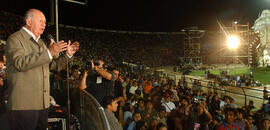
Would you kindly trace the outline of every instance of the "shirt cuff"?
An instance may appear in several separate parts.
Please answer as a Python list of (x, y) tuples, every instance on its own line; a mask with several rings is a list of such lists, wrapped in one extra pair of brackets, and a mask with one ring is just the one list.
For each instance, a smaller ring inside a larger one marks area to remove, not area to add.
[(50, 52), (49, 53), (49, 49), (48, 51), (47, 49), (50, 60), (54, 59), (53, 58)]
[(66, 55), (70, 58), (72, 58), (72, 56), (69, 56), (67, 52)]

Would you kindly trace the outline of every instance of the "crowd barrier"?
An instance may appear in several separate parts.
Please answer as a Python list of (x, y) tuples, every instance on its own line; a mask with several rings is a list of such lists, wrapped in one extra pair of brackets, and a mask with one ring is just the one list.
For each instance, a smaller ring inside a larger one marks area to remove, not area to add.
[[(222, 97), (227, 95), (228, 96), (234, 97), (235, 101), (237, 104), (243, 106), (248, 104), (246, 103), (250, 100), (253, 100), (255, 105), (258, 107), (262, 107), (261, 106), (268, 101), (263, 98), (264, 93), (262, 89), (256, 89), (248, 87), (243, 87), (221, 86), (216, 82), (212, 80), (204, 79), (198, 79), (193, 77), (183, 76), (181, 77), (184, 78), (186, 82), (187, 87), (194, 89), (201, 89), (205, 91), (203, 92), (210, 92), (208, 91), (216, 92)], [(195, 81), (200, 82), (200, 85), (194, 85), (194, 80), (197, 80)], [(263, 88), (263, 86), (260, 87)], [(242, 101), (244, 102), (241, 102)]]

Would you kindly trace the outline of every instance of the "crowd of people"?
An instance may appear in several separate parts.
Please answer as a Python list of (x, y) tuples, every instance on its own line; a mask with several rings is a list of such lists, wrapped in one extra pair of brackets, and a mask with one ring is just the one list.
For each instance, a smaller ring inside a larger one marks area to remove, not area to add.
[[(175, 51), (177, 47), (182, 48), (177, 44), (181, 37), (167, 34), (140, 34), (118, 33), (103, 31), (97, 31), (60, 27), (61, 39), (74, 41), (76, 40), (80, 41), (80, 49), (74, 56), (70, 62), (69, 77), (66, 77), (65, 64), (60, 64), (59, 70), (50, 71), (50, 77), (51, 95), (56, 96), (56, 101), (62, 100), (63, 95), (61, 87), (65, 86), (63, 80), (67, 79), (71, 82), (71, 87), (78, 88), (85, 90), (92, 94), (105, 109), (105, 113), (112, 129), (137, 130), (145, 130), (149, 129), (154, 130), (183, 130), (216, 129), (220, 130), (224, 129), (255, 130), (257, 129), (266, 130), (270, 129), (270, 101), (260, 108), (256, 108), (253, 104), (253, 100), (246, 106), (239, 106), (235, 103), (233, 98), (225, 95), (221, 95), (213, 91), (204, 92), (203, 90), (196, 88), (189, 88), (183, 78), (176, 85), (176, 81), (168, 78), (163, 78), (147, 74), (138, 69), (130, 69), (130, 66), (122, 65), (123, 61), (146, 66), (173, 65), (179, 52)], [(1, 17), (8, 18), (0, 22), (0, 27), (7, 27), (11, 13), (1, 12)], [(6, 32), (1, 32), (1, 38), (5, 39), (14, 31), (16, 27), (12, 26), (11, 28), (6, 28)], [(166, 41), (171, 47), (172, 43), (174, 48), (166, 48), (166, 44), (162, 45)], [(54, 31), (51, 25), (46, 33), (50, 33)], [(5, 71), (5, 67), (1, 65), (1, 71)], [(19, 26), (20, 22), (15, 24)]]

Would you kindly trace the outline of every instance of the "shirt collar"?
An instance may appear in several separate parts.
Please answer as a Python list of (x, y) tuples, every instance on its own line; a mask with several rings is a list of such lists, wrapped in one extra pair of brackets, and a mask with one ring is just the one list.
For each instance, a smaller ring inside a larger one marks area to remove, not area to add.
[(28, 34), (32, 36), (35, 41), (36, 41), (37, 43), (40, 38), (40, 36), (36, 38), (34, 34), (26, 28), (24, 27), (22, 27)]

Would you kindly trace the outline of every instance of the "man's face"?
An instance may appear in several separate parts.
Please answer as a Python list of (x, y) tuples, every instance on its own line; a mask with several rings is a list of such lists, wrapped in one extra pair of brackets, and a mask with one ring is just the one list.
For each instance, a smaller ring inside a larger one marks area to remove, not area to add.
[(247, 117), (248, 122), (251, 124), (253, 124), (253, 120), (254, 122), (253, 117), (249, 116), (250, 117)]
[(141, 116), (140, 113), (136, 113), (138, 114), (135, 114), (133, 118), (135, 122), (139, 122), (137, 121), (141, 120)]
[(144, 101), (140, 101), (139, 103), (139, 107), (142, 107), (140, 108), (144, 107)]
[(181, 104), (182, 105), (184, 106), (189, 104), (188, 103), (185, 99), (182, 99)]
[(237, 118), (241, 118), (240, 119), (243, 117), (242, 113), (238, 112), (237, 114)]
[(170, 102), (171, 101), (171, 97), (169, 96), (170, 97), (166, 97), (165, 100), (166, 102)]
[(166, 111), (165, 110), (161, 110), (159, 113), (160, 118), (162, 118), (166, 117)]
[(198, 105), (196, 109), (197, 109), (197, 114), (199, 115), (203, 114), (203, 107), (200, 105)]
[(153, 108), (153, 104), (151, 102), (147, 102), (146, 108), (148, 109), (152, 109)]
[(225, 115), (225, 117), (228, 123), (233, 123), (236, 118), (235, 114), (231, 111), (228, 111)]
[(109, 105), (109, 109), (113, 112), (116, 112), (117, 111), (117, 107), (118, 105), (117, 100), (113, 100), (113, 102)]
[(113, 73), (115, 77), (115, 81), (116, 80), (118, 79), (119, 71), (117, 70), (113, 70)]
[(46, 26), (46, 19), (43, 13), (39, 11), (35, 10), (34, 12), (33, 10), (33, 16), (31, 18), (27, 18), (26, 21), (27, 26), (29, 27), (28, 29), (37, 37), (41, 35), (44, 31)]

